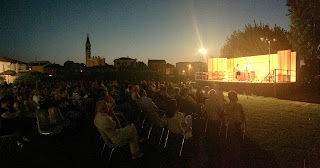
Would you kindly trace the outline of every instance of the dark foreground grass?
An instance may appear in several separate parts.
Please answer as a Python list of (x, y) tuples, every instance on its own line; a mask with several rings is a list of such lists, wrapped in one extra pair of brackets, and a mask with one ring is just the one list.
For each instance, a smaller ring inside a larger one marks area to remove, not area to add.
[(239, 102), (243, 105), (247, 118), (247, 136), (256, 143), (263, 149), (273, 154), (275, 157), (280, 167), (303, 167), (304, 165), (316, 166), (320, 166), (320, 104), (316, 104), (285, 100), (281, 100), (274, 98), (270, 98), (254, 96), (239, 95)]

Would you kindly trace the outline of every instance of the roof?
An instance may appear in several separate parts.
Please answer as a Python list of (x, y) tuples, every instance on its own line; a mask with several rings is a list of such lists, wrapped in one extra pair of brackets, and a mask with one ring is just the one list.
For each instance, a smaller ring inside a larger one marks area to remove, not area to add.
[(121, 60), (135, 60), (137, 59), (133, 59), (128, 57), (119, 57), (121, 58), (114, 59), (114, 61)]
[(0, 57), (0, 61), (5, 62), (16, 63), (23, 64), (27, 64), (21, 61), (16, 60), (11, 58), (4, 57)]
[(166, 66), (166, 68), (175, 68), (175, 66), (171, 64), (167, 63)]
[(27, 65), (32, 66), (44, 66), (50, 64), (52, 64), (48, 61), (33, 61), (35, 62), (31, 62)]
[(164, 60), (148, 60), (148, 63), (166, 63), (166, 61)]

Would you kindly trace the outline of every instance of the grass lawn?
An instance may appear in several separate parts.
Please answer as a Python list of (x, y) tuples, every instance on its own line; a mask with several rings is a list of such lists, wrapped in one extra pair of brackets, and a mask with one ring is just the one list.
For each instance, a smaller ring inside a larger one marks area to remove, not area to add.
[(248, 138), (255, 142), (264, 150), (269, 152), (275, 156), (280, 167), (303, 167), (304, 163), (304, 159), (308, 156), (305, 164), (319, 164), (315, 162), (320, 162), (320, 104), (316, 104), (292, 101), (256, 96), (238, 95), (240, 104), (242, 104), (246, 114), (247, 120), (246, 130)]

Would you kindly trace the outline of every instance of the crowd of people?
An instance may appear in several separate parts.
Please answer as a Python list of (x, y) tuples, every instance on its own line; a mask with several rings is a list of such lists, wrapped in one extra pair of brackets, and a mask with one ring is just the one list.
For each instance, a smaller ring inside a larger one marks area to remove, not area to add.
[(208, 132), (214, 132), (219, 129), (220, 122), (227, 123), (231, 134), (234, 131), (240, 131), (240, 126), (245, 120), (245, 114), (242, 106), (238, 101), (237, 93), (233, 90), (228, 93), (228, 102), (217, 83), (213, 87), (207, 86), (194, 88), (190, 85), (180, 84), (175, 84), (168, 82), (143, 81), (136, 83), (125, 81), (57, 81), (53, 82), (41, 81), (37, 81), (36, 83), (20, 85), (6, 84), (1, 85), (0, 92), (1, 107), (0, 109), (1, 135), (17, 132), (22, 136), (16, 143), (21, 147), (33, 138), (27, 134), (36, 126), (34, 114), (41, 109), (48, 109), (48, 113), (50, 120), (51, 111), (60, 116), (63, 121), (63, 127), (72, 127), (77, 129), (85, 124), (84, 123), (94, 125), (101, 135), (107, 138), (111, 143), (118, 144), (129, 144), (132, 159), (136, 159), (144, 155), (138, 143), (143, 139), (140, 133), (141, 129), (138, 125), (141, 120), (141, 116), (157, 128), (166, 128), (175, 134), (185, 135), (186, 139), (193, 139), (194, 124), (193, 119), (201, 117), (208, 119)]

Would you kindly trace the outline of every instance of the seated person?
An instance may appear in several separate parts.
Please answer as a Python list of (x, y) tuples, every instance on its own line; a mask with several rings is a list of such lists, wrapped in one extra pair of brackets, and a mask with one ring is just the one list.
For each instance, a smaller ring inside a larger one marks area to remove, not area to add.
[(96, 114), (94, 120), (94, 124), (99, 131), (100, 133), (104, 133), (106, 137), (108, 137), (112, 143), (121, 145), (122, 144), (129, 144), (131, 155), (132, 153), (132, 158), (135, 159), (142, 156), (142, 154), (140, 151), (138, 134), (136, 128), (134, 124), (130, 124), (123, 128), (121, 126), (119, 121), (115, 115), (113, 109), (115, 105), (113, 100), (112, 102), (110, 98), (107, 98), (108, 94), (106, 90), (100, 90), (100, 95), (98, 101), (97, 99), (96, 108)]
[(37, 103), (33, 100), (33, 96), (32, 93), (30, 93), (27, 98), (24, 102), (24, 106), (25, 106), (27, 114), (28, 113), (33, 113), (37, 111)]
[(63, 116), (59, 110), (55, 107), (52, 107), (48, 109), (50, 123), (51, 125), (60, 126), (64, 127), (69, 125), (70, 121)]
[(21, 113), (19, 109), (15, 110), (10, 108), (10, 99), (9, 99), (5, 97), (1, 99), (0, 116), (0, 135), (4, 135), (8, 134), (17, 133), (22, 136), (22, 140), (18, 139), (17, 144), (18, 146), (23, 147), (24, 145), (23, 141), (27, 142), (29, 140), (26, 135), (29, 130), (27, 129), (32, 129), (32, 124), (26, 120), (27, 119), (21, 117)]
[(208, 117), (209, 120), (214, 121), (219, 121), (219, 124), (223, 117), (223, 104), (219, 101), (217, 97), (216, 92), (214, 89), (211, 89), (209, 92), (209, 97), (205, 102), (205, 107)]
[(147, 97), (147, 94), (145, 90), (143, 89), (141, 89), (139, 93), (140, 97), (137, 101), (138, 108), (146, 115), (148, 120), (153, 124), (157, 126), (162, 128), (163, 127), (166, 125), (165, 121), (160, 118), (158, 113), (156, 112), (160, 111), (159, 109), (152, 100), (151, 98)]
[(239, 131), (241, 127), (241, 125), (245, 120), (245, 116), (244, 111), (242, 106), (238, 101), (237, 93), (236, 92), (231, 90), (228, 94), (228, 97), (230, 101), (227, 105), (226, 103), (225, 112), (226, 110), (226, 119), (229, 124), (229, 127), (230, 131)]
[(166, 115), (167, 126), (170, 131), (176, 134), (185, 135), (186, 140), (187, 139), (191, 137), (192, 137), (192, 119), (191, 115), (187, 115), (185, 118), (184, 114), (178, 111), (177, 101), (175, 99), (171, 99), (168, 103), (168, 109)]

